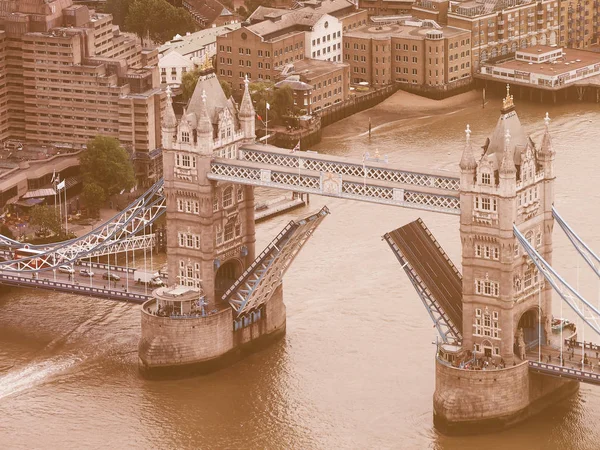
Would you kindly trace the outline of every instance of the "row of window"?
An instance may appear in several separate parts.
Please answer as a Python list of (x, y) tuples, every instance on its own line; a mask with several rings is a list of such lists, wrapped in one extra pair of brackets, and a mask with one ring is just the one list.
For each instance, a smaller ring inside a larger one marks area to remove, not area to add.
[(523, 190), (517, 197), (518, 201), (518, 206), (525, 206), (530, 204), (539, 199), (539, 186), (535, 186), (528, 189)]
[[(332, 37), (334, 40), (336, 37), (339, 38), (341, 37), (341, 31), (337, 31), (337, 33), (335, 32), (326, 36), (323, 36), (322, 42), (324, 43), (330, 41), (331, 41)], [(321, 43), (321, 38), (317, 38), (312, 40), (312, 44), (313, 46), (322, 44)]]
[(200, 249), (200, 236), (188, 233), (178, 233), (178, 241), (180, 247), (189, 248)]
[(475, 244), (475, 256), (479, 258), (499, 260), (499, 256), (500, 252), (498, 246), (493, 246), (481, 244)]
[(497, 199), (488, 197), (479, 196), (475, 196), (474, 200), (475, 200), (475, 210), (491, 211), (496, 212), (497, 210)]
[(218, 226), (216, 232), (216, 245), (219, 246), (229, 242), (241, 236), (242, 229), (239, 221), (235, 223), (227, 223), (222, 230)]
[(192, 287), (200, 288), (200, 263), (195, 263), (187, 262), (183, 260), (179, 260), (179, 284)]
[[(175, 153), (175, 167), (192, 168), (196, 168), (196, 158), (191, 156), (187, 154)], [(181, 131), (181, 138), (182, 142), (189, 142), (190, 138), (190, 134), (186, 131)]]
[(491, 315), (486, 307), (485, 311), (479, 308), (475, 309), (474, 331), (474, 335), (479, 336), (484, 336), (488, 337), (499, 338), (499, 315), (498, 311), (493, 311)]
[(475, 280), (475, 293), (479, 295), (489, 296), (494, 297), (499, 297), (499, 283), (494, 281), (486, 280)]
[[(221, 204), (223, 208), (228, 208), (234, 205), (234, 186), (228, 186), (223, 190), (222, 197), (222, 202)], [(240, 202), (244, 199), (243, 186), (238, 186), (236, 195), (237, 199), (237, 202)], [(219, 208), (219, 200), (216, 194), (213, 198), (213, 211), (217, 211)]]
[[(333, 44), (333, 46), (328, 46), (322, 49), (322, 54), (324, 55), (340, 49), (341, 43), (336, 43), (338, 44)], [(320, 49), (312, 52), (312, 57), (315, 58), (321, 56), (321, 51)]]
[(199, 214), (199, 201), (195, 200), (184, 199), (178, 198), (177, 201), (177, 208), (178, 212), (183, 212), (192, 214)]

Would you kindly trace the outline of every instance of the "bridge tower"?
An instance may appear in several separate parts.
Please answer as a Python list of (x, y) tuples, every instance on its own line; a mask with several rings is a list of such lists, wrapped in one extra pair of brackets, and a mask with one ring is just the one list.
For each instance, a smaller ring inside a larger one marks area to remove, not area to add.
[(148, 376), (204, 372), (220, 366), (240, 354), (241, 349), (280, 335), (285, 331), (285, 314), (280, 277), (272, 280), (268, 290), (261, 295), (269, 301), (254, 302), (248, 310), (234, 310), (229, 302), (221, 300), (223, 295), (246, 270), (255, 258), (254, 194), (252, 186), (212, 181), (208, 177), (213, 157), (236, 159), (241, 145), (255, 141), (255, 112), (250, 98), (247, 79), (244, 94), (239, 108), (231, 99), (227, 99), (212, 68), (206, 68), (201, 73), (193, 95), (180, 118), (176, 117), (169, 91), (162, 129), (164, 189), (167, 207), (167, 249), (168, 287), (154, 290), (153, 299), (142, 307), (142, 335), (139, 347), (140, 370)]
[(504, 362), (507, 369), (484, 371), (462, 370), (436, 362), (436, 391), (434, 397), (434, 420), (443, 429), (460, 429), (466, 424), (475, 431), (487, 428), (496, 428), (515, 423), (554, 399), (560, 398), (560, 392), (572, 392), (579, 384), (555, 379), (549, 379), (529, 373), (525, 355), (528, 349), (537, 355), (538, 338), (544, 345), (551, 332), (551, 301), (552, 289), (520, 246), (512, 231), (514, 223), (547, 261), (552, 259), (552, 206), (554, 199), (554, 153), (549, 133), (549, 119), (546, 114), (544, 135), (538, 147), (523, 129), (516, 112), (509, 86), (495, 130), (482, 147), (483, 151), (473, 149), (468, 125), (466, 131), (466, 143), (460, 164), (460, 199), (461, 203), (460, 234), (462, 247), (463, 291), (462, 305), (463, 309), (462, 350), (486, 361), (490, 364)]

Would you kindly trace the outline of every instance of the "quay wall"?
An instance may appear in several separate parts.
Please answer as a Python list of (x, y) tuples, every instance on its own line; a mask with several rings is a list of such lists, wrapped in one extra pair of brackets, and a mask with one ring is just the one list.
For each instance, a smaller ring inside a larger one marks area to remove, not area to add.
[(245, 355), (261, 348), (272, 340), (284, 335), (286, 323), (286, 308), (283, 302), (283, 290), (281, 284), (266, 303), (263, 317), (255, 323), (234, 332), (233, 324), (233, 309), (226, 308), (216, 313), (201, 317), (176, 319), (156, 316), (147, 311), (147, 307), (156, 300), (149, 301), (141, 308), (141, 337), (138, 350), (140, 372), (149, 378), (179, 376), (210, 372), (231, 364)]
[(579, 383), (575, 381), (569, 381), (537, 374), (530, 373), (527, 362), (503, 369), (493, 370), (465, 370), (449, 366), (436, 359), (436, 386), (433, 403), (434, 423), (439, 430), (448, 434), (472, 434), (491, 431), (498, 431), (517, 424), (577, 391)]

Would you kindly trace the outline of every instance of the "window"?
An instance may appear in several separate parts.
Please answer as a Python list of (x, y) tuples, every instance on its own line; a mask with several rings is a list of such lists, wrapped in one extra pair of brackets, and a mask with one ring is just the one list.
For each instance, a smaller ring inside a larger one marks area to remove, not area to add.
[(492, 337), (498, 340), (500, 331), (499, 324), (499, 314), (497, 311), (493, 311), (491, 315), (487, 307), (486, 307), (484, 311), (480, 309), (476, 309), (476, 317), (473, 324), (474, 330), (474, 335), (481, 336)]
[(485, 279), (487, 280), (475, 280), (476, 294), (480, 295), (498, 297), (499, 295), (499, 283)]
[(238, 186), (237, 191), (237, 201), (239, 202), (243, 201), (244, 194), (243, 190), (245, 189), (241, 186)]
[(213, 212), (217, 211), (219, 206), (218, 202), (218, 198), (215, 194), (213, 197)]
[(228, 242), (234, 239), (234, 225), (233, 223), (229, 223), (225, 225), (224, 238), (224, 242)]
[(190, 141), (190, 135), (188, 131), (183, 131), (182, 134), (182, 142), (187, 143), (191, 142)]
[(489, 173), (482, 173), (481, 178), (482, 176), (482, 184), (490, 185), (491, 183), (491, 174)]
[(233, 187), (229, 186), (224, 190), (223, 195), (223, 208), (227, 208), (233, 205)]

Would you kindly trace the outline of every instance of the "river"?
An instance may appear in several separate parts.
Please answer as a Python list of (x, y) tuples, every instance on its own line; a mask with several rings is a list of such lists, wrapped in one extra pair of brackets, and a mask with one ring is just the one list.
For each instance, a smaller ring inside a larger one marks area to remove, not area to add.
[[(327, 204), (332, 212), (299, 255), (285, 277), (284, 295), (287, 306), (287, 334), (284, 340), (228, 368), (207, 376), (175, 381), (146, 381), (137, 372), (137, 347), (140, 330), (139, 306), (63, 294), (13, 289), (0, 286), (0, 447), (5, 448), (313, 449), (434, 449), (438, 450), (503, 449), (596, 449), (600, 447), (600, 388), (582, 385), (579, 394), (521, 425), (501, 433), (464, 437), (445, 437), (432, 428), (435, 329), (414, 290), (381, 235), (420, 216), (460, 269), (458, 217), (392, 207), (312, 196), (310, 211)], [(314, 150), (359, 158), (366, 151), (388, 155), (390, 161), (412, 167), (458, 170), (467, 122), (471, 126), (473, 143), (481, 146), (492, 131), (499, 116), (500, 99), (494, 98), (482, 109), (479, 98), (471, 93), (442, 104), (419, 100), (423, 107), (407, 106), (417, 99), (401, 92), (379, 106), (326, 128), (323, 140)], [(547, 107), (552, 118), (551, 128), (556, 155), (556, 207), (592, 248), (600, 252), (600, 235), (596, 228), (600, 218), (598, 104), (577, 104), (550, 106), (517, 101), (517, 113), (536, 142), (540, 141)], [(600, 301), (600, 286), (589, 269), (585, 269), (559, 228), (555, 227), (554, 267), (592, 300)], [(257, 225), (257, 249), (264, 247), (290, 218), (306, 215), (308, 207)], [(367, 117), (373, 118), (373, 136), (366, 134)], [(554, 315), (560, 315), (560, 302), (554, 299)], [(575, 316), (566, 310), (562, 314), (574, 320)]]

